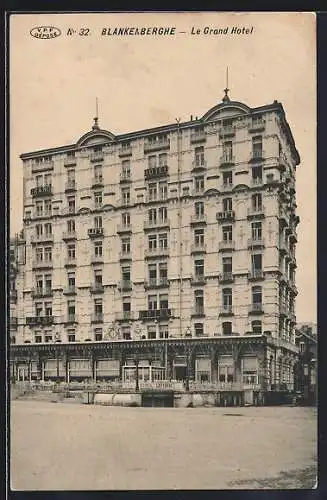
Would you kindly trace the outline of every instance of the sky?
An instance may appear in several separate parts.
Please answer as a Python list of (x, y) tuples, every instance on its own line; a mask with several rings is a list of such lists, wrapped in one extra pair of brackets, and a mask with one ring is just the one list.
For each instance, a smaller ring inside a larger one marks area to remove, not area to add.
[[(144, 13), (120, 14), (112, 13), (90, 14), (17, 14), (10, 17), (9, 76), (10, 134), (10, 235), (22, 229), (23, 206), (22, 202), (23, 174), (20, 153), (73, 143), (91, 128), (95, 114), (95, 100), (98, 96), (100, 127), (117, 134), (172, 123), (177, 118), (187, 122), (191, 115), (200, 117), (209, 109), (221, 101), (226, 83), (226, 66), (229, 70), (230, 98), (254, 107), (272, 103), (275, 99), (282, 103), (301, 158), (296, 177), (298, 213), (300, 220), (298, 232), (296, 284), (299, 290), (296, 309), (298, 322), (317, 321), (316, 247), (316, 55), (315, 14), (309, 13)], [(168, 36), (101, 36), (102, 28), (175, 26), (176, 35)], [(54, 39), (41, 40), (30, 36), (30, 30), (37, 26), (55, 26), (61, 30), (61, 36)], [(229, 29), (227, 34), (203, 34), (204, 27)], [(251, 34), (232, 35), (232, 27), (253, 29)], [(67, 35), (69, 28), (74, 31), (74, 35)], [(198, 28), (201, 35), (193, 34)]]

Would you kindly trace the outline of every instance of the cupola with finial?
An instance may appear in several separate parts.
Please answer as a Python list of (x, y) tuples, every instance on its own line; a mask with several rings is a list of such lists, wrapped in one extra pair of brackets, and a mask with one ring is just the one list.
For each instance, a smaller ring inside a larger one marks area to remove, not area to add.
[(223, 102), (225, 103), (230, 102), (230, 97), (229, 99), (228, 92), (231, 90), (228, 87), (228, 66), (226, 69), (226, 88), (224, 90), (225, 94), (223, 98), (222, 99)]
[(100, 128), (98, 124), (98, 119), (99, 121), (98, 114), (98, 98), (96, 98), (96, 116), (94, 118), (94, 123), (92, 127), (92, 130), (100, 130)]

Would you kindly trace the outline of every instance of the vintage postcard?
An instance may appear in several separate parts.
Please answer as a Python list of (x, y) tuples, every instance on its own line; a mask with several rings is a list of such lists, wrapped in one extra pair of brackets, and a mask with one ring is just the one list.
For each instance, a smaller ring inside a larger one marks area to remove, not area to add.
[(14, 13), (9, 16), (10, 196), (10, 310), (8, 334), (8, 364), (10, 368), (10, 486), (13, 491), (129, 490), (311, 489), (317, 487), (316, 141), (316, 19), (314, 13), (163, 13)]

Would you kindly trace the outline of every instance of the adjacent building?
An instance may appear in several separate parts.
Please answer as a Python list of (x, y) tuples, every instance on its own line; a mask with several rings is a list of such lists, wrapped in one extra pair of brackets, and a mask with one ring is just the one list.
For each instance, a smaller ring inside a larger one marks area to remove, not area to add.
[(120, 135), (101, 128), (96, 117), (93, 127), (73, 144), (21, 154), (24, 171), (24, 235), (26, 243), (26, 259), (20, 283), (22, 300), (19, 308), (15, 344), (11, 348), (13, 378), (76, 380), (91, 379), (181, 379), (228, 384), (231, 390), (240, 391), (249, 384), (261, 393), (276, 390), (283, 384), (293, 388), (295, 362), (298, 349), (295, 344), (296, 255), (297, 229), (295, 176), (300, 160), (282, 105), (278, 101), (256, 108), (230, 100), (226, 89), (223, 101), (210, 109), (200, 118)]
[(295, 376), (295, 389), (302, 394), (304, 404), (316, 404), (317, 400), (317, 325), (313, 323), (303, 323), (297, 325), (296, 336), (296, 344), (299, 349), (299, 359), (296, 365)]

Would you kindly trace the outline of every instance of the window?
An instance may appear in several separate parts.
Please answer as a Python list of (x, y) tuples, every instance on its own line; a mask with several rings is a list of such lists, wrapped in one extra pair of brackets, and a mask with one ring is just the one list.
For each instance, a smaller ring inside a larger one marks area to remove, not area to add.
[(103, 312), (103, 306), (102, 299), (95, 299), (94, 302), (94, 311), (96, 316), (102, 316)]
[(300, 342), (300, 352), (303, 353), (305, 352), (305, 344), (304, 342)]
[(195, 270), (195, 276), (199, 278), (203, 277), (204, 275), (204, 260), (202, 259), (198, 260), (195, 260), (194, 264)]
[(96, 192), (94, 195), (94, 203), (96, 208), (98, 208), (102, 206), (102, 192)]
[(67, 333), (68, 335), (68, 342), (75, 342), (75, 330), (71, 329), (69, 329)]
[(52, 286), (52, 276), (50, 275), (45, 275), (45, 289), (47, 290), (51, 290)]
[(169, 306), (168, 305), (168, 295), (166, 294), (160, 294), (159, 297), (159, 306), (161, 310), (167, 310)]
[(43, 307), (42, 303), (35, 303), (35, 313), (37, 317), (38, 317), (42, 316), (43, 308)]
[(203, 192), (204, 188), (204, 176), (197, 176), (199, 177), (195, 177), (195, 192), (199, 193)]
[(46, 223), (44, 226), (45, 231), (45, 235), (48, 235), (46, 236), (52, 235), (52, 224), (50, 223)]
[(125, 227), (129, 227), (130, 225), (130, 219), (131, 221), (130, 213), (127, 212), (122, 214), (122, 225)]
[(75, 301), (68, 301), (67, 303), (67, 307), (68, 315), (69, 319), (74, 319), (75, 317)]
[(167, 165), (167, 153), (163, 153), (159, 154), (159, 167), (163, 167)]
[(42, 236), (43, 232), (43, 228), (42, 224), (37, 224), (36, 227), (36, 231), (37, 237), (38, 237)]
[(159, 194), (160, 200), (166, 200), (168, 196), (168, 188), (167, 183), (160, 182), (159, 185)]
[(45, 336), (45, 343), (49, 343), (52, 342), (53, 339), (52, 334), (46, 333)]
[(196, 337), (200, 337), (204, 335), (204, 327), (203, 323), (195, 323), (194, 325), (194, 329), (195, 335)]
[(75, 231), (75, 220), (68, 220), (67, 223), (67, 232), (70, 233), (74, 233)]
[(52, 260), (52, 248), (50, 247), (45, 247), (44, 250), (44, 260), (47, 262), (51, 262)]
[(150, 183), (148, 187), (149, 196), (149, 200), (152, 201), (157, 199), (157, 184), (155, 183)]
[(131, 310), (131, 299), (126, 297), (124, 297), (123, 300), (123, 304), (122, 304), (124, 316), (127, 318), (129, 318)]
[(94, 217), (94, 227), (97, 228), (102, 228), (102, 216), (98, 216)]
[(260, 221), (256, 222), (253, 222), (251, 226), (252, 238), (254, 240), (261, 240), (262, 236), (262, 222)]
[(36, 215), (39, 217), (43, 215), (43, 203), (41, 200), (40, 202), (36, 202)]
[(46, 216), (51, 216), (52, 210), (52, 205), (51, 200), (45, 200), (44, 203), (44, 212)]
[(131, 245), (130, 238), (122, 238), (121, 243), (122, 241), (122, 253), (126, 254), (130, 253), (131, 249)]
[(242, 367), (243, 383), (246, 384), (256, 384), (258, 380), (258, 373), (257, 358), (255, 357), (245, 356), (242, 360)]
[(252, 301), (253, 305), (256, 305), (261, 306), (262, 302), (262, 288), (259, 286), (255, 286), (253, 287), (252, 288)]
[(125, 179), (130, 179), (131, 175), (130, 168), (130, 161), (129, 159), (122, 161), (122, 178)]
[(255, 211), (260, 211), (262, 208), (262, 195), (261, 193), (257, 193), (257, 194), (252, 195), (252, 209)]
[(131, 279), (131, 270), (130, 266), (123, 266), (122, 269), (122, 280), (125, 281), (130, 281)]
[(227, 141), (223, 143), (223, 156), (225, 160), (230, 161), (232, 160), (233, 152), (233, 145), (231, 141)]
[(67, 274), (68, 282), (69, 289), (70, 288), (75, 288), (75, 273), (73, 272), (71, 272)]
[(257, 321), (257, 320), (252, 322), (252, 332), (255, 334), (262, 334), (262, 325), (261, 321)]
[(49, 186), (53, 185), (52, 184), (52, 178), (51, 174), (45, 174), (44, 177), (44, 185)]
[(262, 272), (262, 254), (252, 254), (251, 257), (252, 272), (254, 273), (258, 271)]
[(261, 136), (257, 136), (252, 138), (252, 145), (253, 157), (262, 157), (262, 138)]
[(148, 340), (149, 339), (155, 339), (156, 337), (156, 326), (154, 325), (149, 325), (147, 329)]
[(232, 257), (223, 257), (222, 260), (222, 266), (223, 272), (224, 274), (231, 273), (232, 273)]
[(164, 324), (160, 324), (159, 327), (159, 338), (161, 339), (170, 337), (169, 336), (169, 332), (168, 325)]
[(224, 226), (222, 227), (223, 241), (232, 241), (233, 236), (232, 227), (231, 225), (227, 225), (229, 226)]
[(195, 302), (195, 313), (198, 314), (204, 314), (204, 295), (203, 290), (195, 290), (194, 294)]
[(224, 212), (228, 211), (232, 211), (232, 198), (225, 198), (221, 201), (223, 201), (223, 210)]
[(167, 208), (165, 207), (160, 207), (158, 210), (158, 214), (159, 220), (163, 222), (167, 221)]
[(103, 337), (103, 335), (102, 328), (96, 328), (94, 331), (95, 342), (96, 341), (102, 341)]
[(194, 240), (195, 246), (199, 247), (203, 245), (204, 245), (204, 229), (196, 229), (194, 232)]
[(228, 383), (233, 382), (234, 378), (234, 361), (232, 356), (220, 356), (218, 364), (218, 370), (219, 382)]
[(195, 150), (195, 165), (198, 166), (203, 166), (205, 162), (204, 157), (204, 148), (203, 146), (201, 147), (196, 147)]
[(69, 213), (74, 213), (75, 211), (76, 206), (75, 205), (75, 197), (69, 197), (67, 198), (68, 202), (68, 209)]
[(95, 257), (102, 257), (103, 252), (102, 251), (102, 242), (95, 242), (94, 245), (94, 253)]
[(262, 180), (262, 167), (260, 166), (256, 166), (252, 167), (252, 178), (254, 182), (261, 182)]
[(156, 155), (152, 155), (148, 157), (148, 168), (156, 168), (157, 164), (157, 157)]
[(157, 218), (157, 213), (156, 209), (150, 209), (148, 212), (149, 222), (154, 223), (156, 222)]
[(195, 205), (195, 212), (196, 218), (200, 218), (204, 216), (204, 203), (202, 202), (196, 202)]
[(159, 234), (159, 249), (167, 249), (168, 247), (168, 237), (167, 233), (161, 233), (163, 234)]
[(42, 291), (43, 287), (43, 276), (36, 276), (36, 287), (38, 291)]
[(148, 267), (148, 275), (150, 282), (155, 282), (157, 277), (157, 265), (155, 264), (149, 264)]
[(130, 190), (129, 188), (125, 188), (121, 190), (122, 197), (122, 201), (123, 205), (126, 205), (130, 204)]
[(75, 244), (69, 244), (68, 246), (67, 244), (67, 248), (68, 258), (70, 260), (74, 260), (76, 257), (76, 251)]
[(124, 340), (131, 340), (131, 333), (130, 326), (126, 325), (122, 326), (122, 335)]
[(36, 186), (39, 187), (43, 185), (43, 175), (36, 175), (35, 180), (36, 182)]
[(224, 187), (228, 187), (232, 186), (233, 182), (232, 172), (230, 171), (226, 171), (224, 172), (223, 173), (223, 185)]
[(223, 308), (227, 311), (231, 309), (232, 307), (232, 289), (228, 288), (226, 288), (222, 290), (222, 292)]
[(46, 302), (45, 305), (45, 316), (52, 316), (52, 303)]
[(152, 295), (148, 296), (148, 309), (151, 310), (156, 310), (157, 308), (157, 296), (155, 295)]
[(94, 173), (95, 181), (98, 182), (102, 182), (103, 180), (102, 170), (102, 166), (100, 165), (95, 165), (94, 168)]
[(102, 286), (102, 281), (103, 279), (102, 274), (102, 270), (95, 270), (94, 274), (95, 284), (101, 286)]
[(159, 263), (159, 278), (162, 280), (167, 280), (168, 271), (167, 268), (167, 263), (165, 262), (161, 262), (163, 263)]
[(155, 250), (157, 247), (157, 235), (149, 235), (148, 238), (148, 246), (149, 250)]
[(35, 343), (42, 343), (42, 335), (38, 332), (39, 333), (35, 333)]
[(232, 335), (232, 322), (223, 322), (222, 325), (222, 329), (223, 335)]
[(36, 261), (38, 262), (42, 262), (43, 260), (43, 248), (41, 247), (37, 247), (35, 251), (36, 253)]
[(74, 184), (75, 180), (75, 169), (68, 169), (67, 172), (67, 180), (69, 184)]

